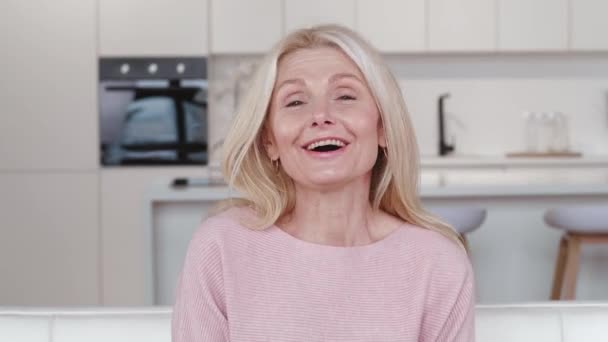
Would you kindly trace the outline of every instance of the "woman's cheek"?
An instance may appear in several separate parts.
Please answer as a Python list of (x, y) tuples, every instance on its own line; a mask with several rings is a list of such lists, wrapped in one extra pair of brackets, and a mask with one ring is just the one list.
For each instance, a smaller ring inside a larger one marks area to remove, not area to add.
[(278, 122), (276, 123), (274, 131), (275, 135), (275, 138), (277, 141), (279, 149), (285, 148), (292, 144), (297, 138), (297, 127), (293, 121), (286, 118), (279, 118)]

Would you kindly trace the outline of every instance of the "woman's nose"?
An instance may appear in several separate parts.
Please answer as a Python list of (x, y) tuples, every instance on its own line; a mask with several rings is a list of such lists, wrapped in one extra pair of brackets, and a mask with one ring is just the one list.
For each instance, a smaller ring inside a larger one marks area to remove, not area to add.
[(320, 126), (328, 124), (335, 124), (334, 120), (330, 112), (328, 104), (326, 101), (316, 101), (313, 108), (312, 117), (312, 126)]

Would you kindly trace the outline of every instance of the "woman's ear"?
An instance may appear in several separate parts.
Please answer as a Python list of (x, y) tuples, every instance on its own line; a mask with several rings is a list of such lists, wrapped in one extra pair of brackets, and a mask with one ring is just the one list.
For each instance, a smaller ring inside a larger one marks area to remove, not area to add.
[(272, 136), (267, 129), (264, 129), (262, 136), (262, 143), (264, 147), (269, 158), (273, 161), (279, 159), (279, 155), (277, 145)]
[(271, 142), (266, 145), (266, 150), (269, 157), (272, 161), (275, 161), (279, 159), (279, 155), (278, 150), (275, 144)]
[(387, 147), (387, 143), (386, 138), (384, 127), (381, 120), (380, 121), (378, 127), (378, 133), (377, 131), (378, 140), (378, 144), (381, 148), (385, 148)]

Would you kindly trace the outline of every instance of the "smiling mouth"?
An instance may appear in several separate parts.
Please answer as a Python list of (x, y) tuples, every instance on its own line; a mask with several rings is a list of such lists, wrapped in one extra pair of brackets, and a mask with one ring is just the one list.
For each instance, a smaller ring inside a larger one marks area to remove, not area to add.
[(339, 150), (348, 145), (348, 142), (342, 140), (337, 138), (329, 138), (327, 139), (319, 140), (302, 147), (309, 152), (313, 152), (324, 153), (331, 152)]
[(331, 145), (322, 145), (324, 146), (319, 146), (312, 149), (311, 151), (320, 152), (328, 152), (335, 151), (345, 146)]
[(332, 156), (336, 156), (341, 154), (345, 151), (349, 144), (341, 145), (336, 145), (331, 144), (327, 145), (318, 146), (313, 148), (304, 148), (304, 151), (308, 153), (311, 157), (316, 158), (327, 158)]

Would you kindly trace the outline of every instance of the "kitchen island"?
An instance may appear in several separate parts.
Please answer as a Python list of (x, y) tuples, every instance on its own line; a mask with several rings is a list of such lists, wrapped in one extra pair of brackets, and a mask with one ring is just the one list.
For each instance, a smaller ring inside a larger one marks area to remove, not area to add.
[[(601, 163), (580, 167), (548, 166), (536, 164), (521, 168), (502, 165), (498, 167), (453, 168), (424, 166), (421, 176), (420, 195), (426, 207), (445, 206), (482, 207), (488, 210), (486, 221), (479, 229), (468, 236), (472, 261), (476, 275), (477, 299), (479, 303), (501, 303), (548, 300), (561, 232), (547, 226), (543, 221), (543, 213), (547, 208), (567, 205), (608, 203), (608, 168)], [(165, 183), (150, 188), (145, 199), (145, 212), (148, 220), (144, 236), (146, 243), (146, 281), (147, 301), (151, 304), (167, 304), (173, 301), (173, 290), (189, 239), (210, 206), (219, 200), (238, 194), (223, 186), (175, 188)], [(577, 293), (577, 299), (608, 299), (608, 246), (583, 246)]]

